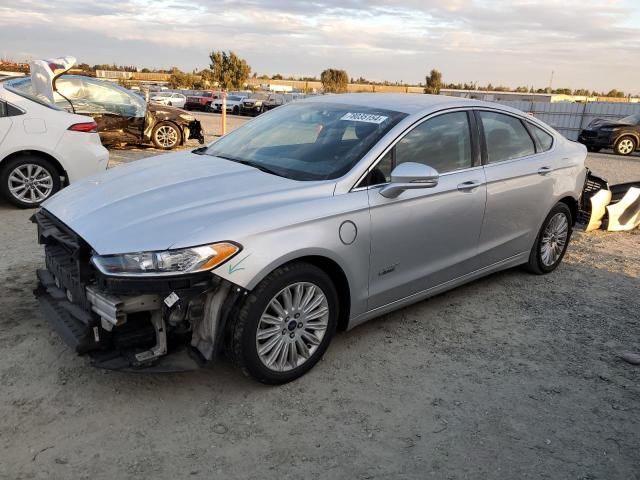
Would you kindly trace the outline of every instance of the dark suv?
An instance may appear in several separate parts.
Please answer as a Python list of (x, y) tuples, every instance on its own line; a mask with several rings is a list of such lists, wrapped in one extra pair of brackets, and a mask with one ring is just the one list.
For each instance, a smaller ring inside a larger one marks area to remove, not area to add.
[(630, 155), (640, 147), (640, 113), (614, 121), (599, 119), (593, 120), (586, 128), (582, 130), (578, 137), (578, 142), (584, 144), (590, 152), (597, 152), (604, 148), (612, 148), (616, 154), (623, 155)]

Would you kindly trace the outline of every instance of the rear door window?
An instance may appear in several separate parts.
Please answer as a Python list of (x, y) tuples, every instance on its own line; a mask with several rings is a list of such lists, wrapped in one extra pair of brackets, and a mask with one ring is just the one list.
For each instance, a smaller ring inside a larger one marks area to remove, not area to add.
[(550, 150), (553, 144), (553, 137), (549, 134), (540, 128), (529, 122), (528, 124), (529, 129), (533, 135), (536, 139), (541, 151), (546, 151)]
[(494, 112), (483, 111), (479, 112), (486, 142), (488, 163), (496, 163), (532, 155), (536, 153), (534, 142), (520, 119), (509, 115)]

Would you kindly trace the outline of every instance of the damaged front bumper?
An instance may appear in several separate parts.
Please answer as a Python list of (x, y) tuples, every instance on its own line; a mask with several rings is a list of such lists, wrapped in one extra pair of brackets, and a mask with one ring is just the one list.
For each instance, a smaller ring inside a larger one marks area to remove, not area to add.
[(66, 343), (80, 355), (89, 355), (94, 366), (107, 369), (163, 372), (191, 370), (212, 364), (224, 344), (227, 322), (246, 291), (208, 272), (175, 277), (136, 279), (104, 276), (89, 264), (91, 249), (74, 233), (42, 210), (32, 217), (38, 227), (39, 239), (45, 248), (46, 269), (37, 270), (38, 286), (34, 292), (45, 316)]

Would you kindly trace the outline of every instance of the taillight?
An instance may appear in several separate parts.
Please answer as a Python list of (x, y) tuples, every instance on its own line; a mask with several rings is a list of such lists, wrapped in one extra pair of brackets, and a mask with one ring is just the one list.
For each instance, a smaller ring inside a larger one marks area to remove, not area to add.
[(90, 133), (96, 133), (97, 131), (97, 123), (95, 122), (87, 122), (85, 123), (77, 123), (72, 125), (67, 129), (71, 131)]

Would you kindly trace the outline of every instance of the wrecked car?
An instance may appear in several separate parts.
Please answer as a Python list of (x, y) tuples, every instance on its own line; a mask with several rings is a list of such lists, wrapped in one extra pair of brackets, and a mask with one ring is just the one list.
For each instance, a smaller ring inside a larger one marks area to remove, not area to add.
[(32, 75), (6, 81), (10, 87), (41, 99), (73, 113), (91, 116), (98, 125), (98, 132), (104, 145), (111, 145), (125, 143), (137, 144), (152, 143), (156, 148), (169, 150), (183, 144), (189, 139), (195, 139), (204, 144), (204, 137), (200, 122), (188, 112), (171, 106), (146, 102), (141, 96), (110, 82), (83, 76), (65, 74), (75, 62), (72, 56), (65, 59), (33, 61), (30, 65)]
[(490, 103), (431, 95), (350, 94), (300, 100), (270, 111), (204, 148), (137, 161), (71, 186), (44, 203), (33, 219), (44, 247), (46, 268), (38, 269), (39, 286), (36, 293), (51, 324), (78, 353), (88, 355), (96, 367), (145, 371), (182, 370), (210, 365), (224, 351), (244, 372), (265, 383), (278, 384), (294, 380), (309, 371), (325, 353), (336, 330), (351, 329), (366, 321), (502, 269), (523, 265), (536, 274), (549, 274), (561, 263), (572, 234), (585, 177), (586, 149), (521, 111)]
[(640, 148), (640, 112), (615, 121), (600, 119), (595, 119), (584, 129), (580, 133), (578, 137), (578, 142), (584, 144), (590, 152), (597, 152), (604, 148), (612, 148), (616, 154), (626, 156), (630, 155)]

